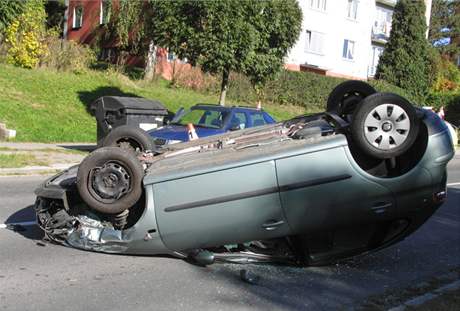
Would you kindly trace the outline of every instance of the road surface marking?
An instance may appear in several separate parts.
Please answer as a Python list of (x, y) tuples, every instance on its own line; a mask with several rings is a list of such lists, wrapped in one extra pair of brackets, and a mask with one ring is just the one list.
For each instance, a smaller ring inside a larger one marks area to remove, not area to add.
[(7, 226), (13, 226), (17, 225), (24, 226), (32, 226), (37, 224), (37, 222), (35, 221), (26, 221), (26, 222), (8, 223), (4, 224), (0, 224), (0, 229), (5, 229), (9, 227)]
[(460, 182), (454, 182), (456, 183), (450, 183), (446, 185), (448, 186), (455, 186), (460, 185)]
[(401, 311), (405, 310), (409, 307), (413, 308), (422, 305), (427, 302), (433, 299), (438, 297), (444, 293), (451, 291), (456, 290), (460, 288), (460, 279), (449, 284), (443, 286), (430, 292), (424, 294), (410, 299), (398, 306), (393, 308), (389, 309), (389, 311)]

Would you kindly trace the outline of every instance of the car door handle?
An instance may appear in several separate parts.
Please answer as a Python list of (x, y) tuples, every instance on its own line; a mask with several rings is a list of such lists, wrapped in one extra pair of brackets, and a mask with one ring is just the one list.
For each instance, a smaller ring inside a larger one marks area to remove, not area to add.
[(273, 220), (263, 224), (262, 227), (268, 231), (274, 230), (278, 227), (284, 224), (285, 222), (282, 220), (279, 221)]
[(380, 214), (386, 212), (393, 204), (390, 202), (378, 202), (372, 205), (371, 210), (377, 214)]

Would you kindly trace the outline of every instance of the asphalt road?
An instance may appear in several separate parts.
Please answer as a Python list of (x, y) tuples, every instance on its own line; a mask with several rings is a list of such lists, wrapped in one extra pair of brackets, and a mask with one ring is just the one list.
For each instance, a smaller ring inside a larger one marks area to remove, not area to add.
[[(375, 254), (359, 257), (342, 264), (326, 267), (304, 268), (268, 265), (241, 265), (217, 264), (204, 268), (191, 265), (181, 260), (165, 257), (142, 257), (111, 255), (87, 252), (56, 245), (40, 246), (41, 233), (36, 226), (25, 226), (26, 231), (16, 232), (0, 227), (0, 310), (210, 310), (258, 310), (277, 309), (290, 310), (309, 309), (314, 310), (347, 309), (359, 306), (370, 296), (379, 295), (390, 290), (401, 290), (460, 267), (460, 154), (457, 154), (449, 166), (449, 199), (424, 226), (403, 242)], [(0, 177), (0, 223), (34, 221), (34, 215), (30, 207), (34, 200), (33, 189), (45, 177)], [(246, 269), (259, 278), (255, 285), (242, 281), (240, 277), (240, 269)]]

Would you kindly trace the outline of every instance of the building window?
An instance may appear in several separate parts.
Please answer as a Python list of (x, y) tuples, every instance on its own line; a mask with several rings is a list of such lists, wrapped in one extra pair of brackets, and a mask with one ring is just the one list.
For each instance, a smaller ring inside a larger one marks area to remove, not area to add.
[(326, 36), (322, 33), (316, 32), (317, 31), (306, 30), (306, 40), (305, 51), (307, 52), (311, 52), (319, 54), (323, 54), (324, 52), (324, 36)]
[(372, 30), (372, 32), (374, 39), (385, 39), (389, 38), (391, 30), (393, 11), (389, 9), (381, 7), (377, 7), (376, 10), (376, 15), (374, 23)]
[(347, 39), (344, 40), (343, 51), (343, 58), (347, 59), (348, 60), (354, 60), (354, 54), (355, 46), (355, 42)]
[(347, 16), (348, 18), (356, 20), (357, 19), (358, 3), (359, 3), (358, 0), (348, 0), (347, 9)]
[(317, 10), (326, 11), (327, 4), (327, 0), (308, 0), (309, 6), (309, 7)]
[(382, 54), (384, 50), (384, 48), (380, 46), (377, 46), (373, 45), (372, 47), (371, 54), (371, 62), (369, 65), (368, 76), (372, 77), (375, 75), (376, 71), (379, 61), (380, 57)]
[(110, 2), (107, 0), (102, 0), (100, 6), (100, 23), (101, 25), (106, 24), (109, 22), (109, 8)]
[(73, 12), (73, 28), (80, 28), (82, 27), (83, 17), (83, 7), (81, 6), (75, 6)]

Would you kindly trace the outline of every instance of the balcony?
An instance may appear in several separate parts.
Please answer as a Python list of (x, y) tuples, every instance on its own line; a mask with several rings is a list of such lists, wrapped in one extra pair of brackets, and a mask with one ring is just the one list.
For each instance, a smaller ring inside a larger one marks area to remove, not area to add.
[(377, 43), (386, 44), (390, 36), (391, 30), (391, 23), (389, 22), (379, 22), (377, 20), (372, 28), (372, 33), (371, 38), (373, 42)]
[(396, 4), (398, 0), (376, 0), (377, 5), (378, 4), (382, 4), (387, 6), (394, 7)]

